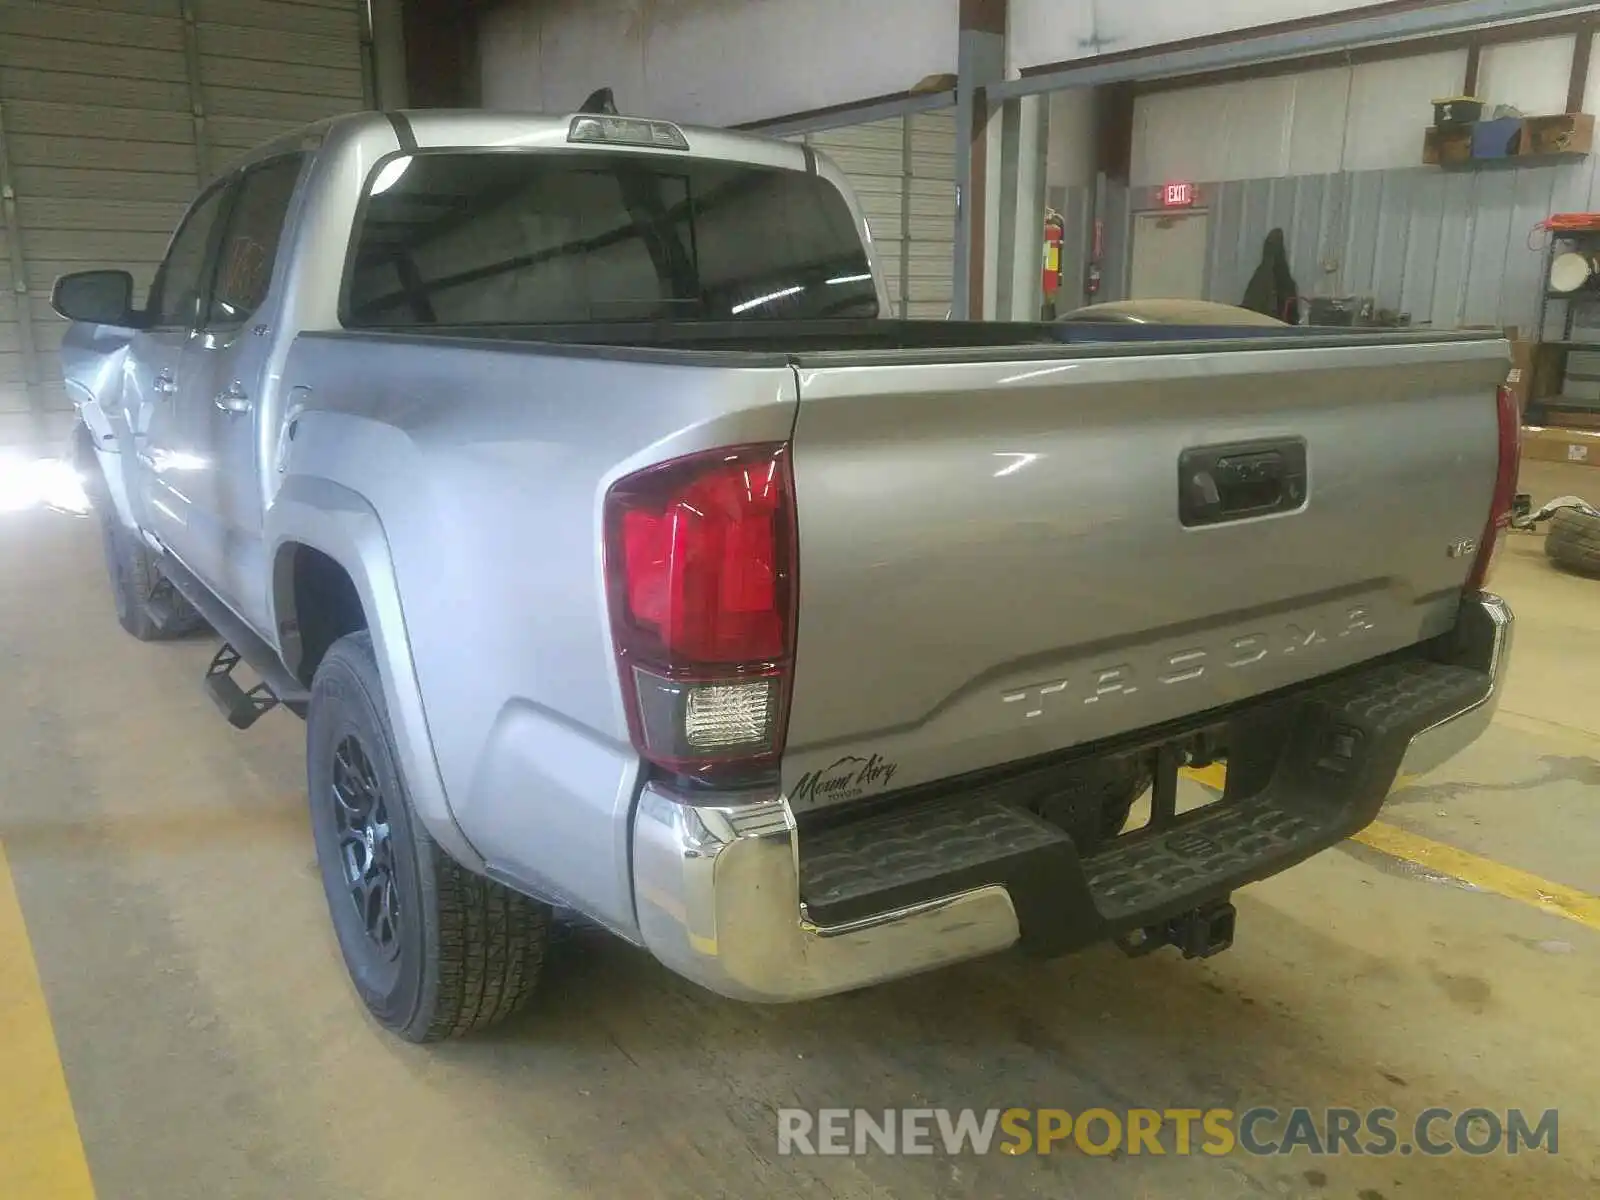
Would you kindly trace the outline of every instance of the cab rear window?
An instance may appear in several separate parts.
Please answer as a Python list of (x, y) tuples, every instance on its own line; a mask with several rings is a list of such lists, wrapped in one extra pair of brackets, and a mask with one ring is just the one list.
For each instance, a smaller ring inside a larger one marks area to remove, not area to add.
[(343, 306), (344, 323), (351, 327), (473, 326), (656, 320), (736, 320), (877, 317), (879, 308), (872, 271), (844, 196), (825, 179), (805, 172), (719, 161), (603, 151), (541, 152), (450, 151), (390, 159), (375, 171), (357, 223)]

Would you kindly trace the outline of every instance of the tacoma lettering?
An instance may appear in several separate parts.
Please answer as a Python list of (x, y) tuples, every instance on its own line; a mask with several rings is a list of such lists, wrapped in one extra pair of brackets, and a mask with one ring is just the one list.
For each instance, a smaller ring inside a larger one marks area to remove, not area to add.
[[(1263, 631), (1231, 638), (1222, 649), (1214, 652), (1201, 647), (1191, 647), (1166, 655), (1153, 673), (1156, 683), (1167, 686), (1192, 682), (1215, 670), (1235, 670), (1250, 667), (1270, 657), (1314, 651), (1334, 640), (1364, 634), (1377, 628), (1367, 607), (1354, 607), (1344, 614), (1342, 627), (1328, 633), (1316, 626), (1291, 624), (1276, 633)], [(1137, 693), (1140, 687), (1141, 672), (1131, 664), (1120, 664), (1093, 668), (1077, 675), (1001, 694), (1003, 703), (1020, 707), (1025, 722), (1048, 716), (1053, 706), (1068, 703), (1091, 705)]]

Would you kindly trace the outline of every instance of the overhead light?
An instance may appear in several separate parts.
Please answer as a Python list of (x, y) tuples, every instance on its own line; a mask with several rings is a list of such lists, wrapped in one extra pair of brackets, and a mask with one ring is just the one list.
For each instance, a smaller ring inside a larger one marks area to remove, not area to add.
[(798, 285), (762, 296), (732, 306), (731, 311), (735, 315), (740, 314), (753, 308), (784, 298), (795, 295), (805, 290), (803, 285)]
[(846, 284), (870, 281), (873, 276), (869, 273), (861, 273), (835, 277), (831, 278), (826, 281), (828, 285), (842, 285)]
[(389, 190), (405, 175), (413, 160), (411, 156), (401, 156), (390, 160), (384, 165), (378, 174), (370, 190), (370, 195), (379, 195)]

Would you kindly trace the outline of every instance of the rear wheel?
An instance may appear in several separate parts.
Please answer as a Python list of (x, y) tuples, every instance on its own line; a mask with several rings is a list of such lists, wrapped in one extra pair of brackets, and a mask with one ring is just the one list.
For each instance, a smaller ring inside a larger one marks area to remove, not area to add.
[(1600, 577), (1600, 517), (1595, 517), (1574, 509), (1561, 509), (1553, 515), (1545, 544), (1546, 555), (1557, 565), (1582, 574)]
[(110, 505), (108, 497), (96, 497), (96, 505), (101, 526), (103, 546), (117, 619), (126, 631), (142, 641), (166, 640), (190, 635), (205, 627), (204, 619), (160, 572), (154, 553), (120, 522)]
[(495, 1024), (521, 1009), (531, 997), (543, 963), (549, 932), (549, 908), (464, 869), (440, 849), (415, 816), (399, 769), (370, 635), (363, 631), (337, 641), (316, 670), (308, 716), (308, 786), (317, 854), (335, 932), (351, 979), (372, 1014), (384, 1026), (410, 1041), (427, 1042), (458, 1036)]

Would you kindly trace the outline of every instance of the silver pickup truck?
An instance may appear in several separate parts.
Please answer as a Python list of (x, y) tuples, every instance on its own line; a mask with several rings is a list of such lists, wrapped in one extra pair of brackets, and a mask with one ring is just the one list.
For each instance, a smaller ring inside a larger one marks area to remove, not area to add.
[[(278, 703), (307, 719), (309, 804), (333, 925), (356, 988), (381, 1024), (414, 1041), (463, 1034), (514, 1012), (537, 982), (553, 914), (582, 913), (713, 991), (764, 1002), (815, 998), (1015, 946), (1050, 955), (1102, 941), (1207, 956), (1233, 939), (1232, 890), (1300, 862), (1369, 823), (1399, 775), (1432, 768), (1475, 738), (1493, 715), (1510, 645), (1511, 613), (1482, 589), (1515, 492), (1517, 431), (1502, 340), (1475, 335), (894, 321), (865, 222), (839, 171), (804, 146), (597, 112), (558, 118), (456, 113), (366, 114), (326, 122), (267, 145), (198, 197), (141, 307), (121, 271), (62, 277), (53, 303), (70, 320), (63, 371), (81, 412), (75, 453), (97, 503), (119, 620), (151, 641), (210, 627), (223, 639), (206, 686), (241, 729)], [(1179, 803), (1179, 770), (1225, 763), (1227, 787), (1209, 804)]]

